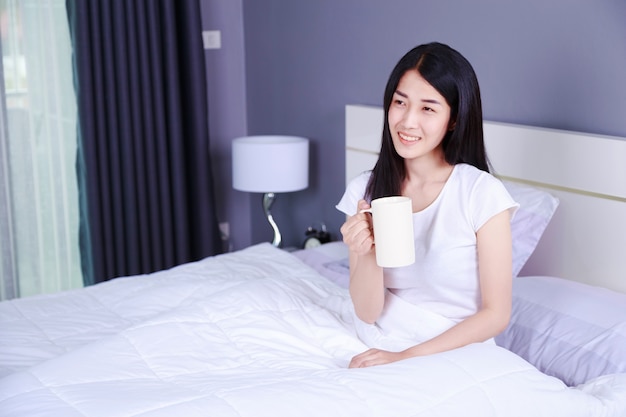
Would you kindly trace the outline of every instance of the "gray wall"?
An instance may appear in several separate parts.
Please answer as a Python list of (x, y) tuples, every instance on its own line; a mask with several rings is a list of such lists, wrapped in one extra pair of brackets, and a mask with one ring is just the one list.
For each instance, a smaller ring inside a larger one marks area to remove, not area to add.
[(381, 105), (384, 86), (389, 72), (401, 55), (417, 44), (435, 40), (447, 43), (465, 55), (474, 66), (481, 84), (485, 119), (626, 137), (626, 3), (622, 0), (528, 0), (524, 2), (476, 0), (421, 1), (410, 0), (203, 0), (205, 28), (222, 30), (224, 48), (219, 51), (207, 51), (211, 127), (217, 163), (216, 180), (222, 196), (220, 217), (231, 224), (233, 249), (271, 239), (271, 232), (262, 215), (259, 195), (249, 195), (231, 190), (230, 165), (230, 140), (240, 134), (290, 134), (306, 136), (311, 140), (311, 186), (305, 191), (280, 195), (273, 212), (288, 245), (300, 245), (306, 226), (323, 220), (338, 239), (343, 216), (334, 207), (344, 189), (344, 104), (351, 103)]
[(203, 30), (221, 30), (221, 49), (206, 50), (207, 91), (209, 111), (208, 120), (210, 132), (211, 150), (219, 221), (229, 223), (231, 239), (225, 246), (226, 249), (240, 249), (251, 244), (250, 196), (232, 189), (231, 139), (248, 134), (247, 122), (246, 89), (243, 28), (243, 9), (241, 0), (201, 0)]

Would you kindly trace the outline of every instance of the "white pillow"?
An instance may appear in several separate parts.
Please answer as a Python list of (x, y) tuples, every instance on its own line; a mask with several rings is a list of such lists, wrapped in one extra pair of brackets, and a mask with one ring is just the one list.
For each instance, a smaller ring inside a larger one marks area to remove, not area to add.
[(511, 227), (513, 247), (513, 277), (517, 276), (534, 251), (539, 241), (559, 204), (559, 200), (547, 192), (537, 188), (508, 181), (502, 181), (511, 196), (520, 205), (511, 222)]
[(342, 241), (327, 242), (320, 246), (312, 248), (299, 250), (292, 252), (292, 254), (317, 271), (323, 276), (342, 287), (347, 288), (349, 284), (349, 261), (348, 257), (349, 251), (347, 246)]
[(617, 373), (626, 373), (626, 294), (559, 278), (534, 276), (515, 279), (513, 283), (513, 307), (511, 320), (507, 329), (495, 339), (497, 344), (517, 354), (548, 375), (555, 376), (571, 386), (581, 384), (599, 376)]

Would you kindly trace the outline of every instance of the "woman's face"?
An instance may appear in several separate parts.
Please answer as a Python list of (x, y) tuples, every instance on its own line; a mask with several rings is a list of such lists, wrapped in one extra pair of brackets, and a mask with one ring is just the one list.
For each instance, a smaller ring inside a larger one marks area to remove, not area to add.
[(391, 135), (396, 152), (405, 159), (414, 159), (426, 156), (439, 156), (442, 151), (440, 145), (446, 133), (450, 127), (450, 118), (451, 110), (445, 98), (421, 76), (417, 70), (410, 70), (403, 75), (394, 94), (388, 113), (388, 122)]

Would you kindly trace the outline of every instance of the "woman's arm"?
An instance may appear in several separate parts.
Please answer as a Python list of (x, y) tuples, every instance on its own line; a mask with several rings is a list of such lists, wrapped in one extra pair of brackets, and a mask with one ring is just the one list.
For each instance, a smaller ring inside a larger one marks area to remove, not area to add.
[(341, 228), (344, 243), (349, 247), (350, 259), (350, 281), (349, 288), (351, 297), (357, 316), (362, 320), (370, 324), (375, 322), (381, 314), (384, 304), (384, 291), (383, 270), (376, 263), (374, 240), (372, 229), (371, 215), (367, 213), (361, 213), (362, 210), (370, 208), (366, 201), (360, 200), (358, 204), (357, 213), (353, 216), (349, 217)]
[(510, 212), (506, 210), (491, 218), (477, 233), (477, 240), (478, 262), (481, 298), (481, 306), (477, 312), (438, 336), (425, 342), (407, 349), (401, 352), (389, 352), (375, 349), (371, 349), (353, 358), (349, 367), (363, 367), (387, 363), (416, 356), (421, 356), (446, 351), (477, 342), (482, 342), (496, 336), (506, 328), (510, 319), (512, 299), (512, 250), (510, 220)]

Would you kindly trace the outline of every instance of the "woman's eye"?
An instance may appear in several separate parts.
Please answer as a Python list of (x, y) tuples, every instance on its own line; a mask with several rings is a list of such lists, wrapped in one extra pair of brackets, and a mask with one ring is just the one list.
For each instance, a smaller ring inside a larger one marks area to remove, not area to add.
[(424, 109), (423, 107), (424, 111), (429, 112), (433, 112), (434, 110), (432, 108), (428, 107), (424, 107)]
[(395, 101), (394, 99), (394, 104), (397, 105), (402, 105), (405, 103), (401, 100), (397, 99)]

